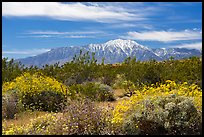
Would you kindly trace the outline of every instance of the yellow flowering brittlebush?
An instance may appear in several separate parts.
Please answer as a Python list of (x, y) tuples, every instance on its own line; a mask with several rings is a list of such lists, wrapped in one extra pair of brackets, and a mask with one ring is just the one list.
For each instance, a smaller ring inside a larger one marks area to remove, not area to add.
[(35, 94), (44, 91), (54, 91), (59, 93), (63, 93), (65, 95), (70, 93), (66, 92), (68, 91), (67, 87), (61, 83), (56, 80), (56, 79), (45, 76), (44, 76), (40, 73), (36, 73), (32, 75), (29, 73), (24, 73), (22, 76), (18, 77), (11, 82), (7, 82), (3, 84), (3, 94), (4, 94), (8, 91), (13, 90), (17, 90), (18, 92), (25, 93), (30, 93)]
[(136, 108), (138, 111), (142, 111), (144, 107), (140, 102), (146, 100), (155, 100), (159, 97), (166, 97), (170, 95), (184, 96), (187, 97), (193, 98), (193, 102), (195, 106), (198, 111), (202, 112), (202, 89), (196, 85), (194, 84), (193, 84), (189, 86), (187, 82), (186, 82), (179, 84), (175, 83), (174, 81), (168, 80), (167, 80), (165, 84), (161, 84), (157, 83), (155, 85), (153, 84), (150, 86), (144, 86), (142, 90), (136, 90), (134, 95), (130, 97), (130, 99), (118, 103), (116, 107), (113, 112), (113, 116), (112, 123), (118, 124), (122, 124), (124, 119), (131, 115), (131, 110)]
[(36, 73), (31, 75), (30, 73), (24, 73), (22, 76), (18, 77), (11, 82), (7, 82), (3, 84), (3, 95), (14, 93), (18, 96), (18, 100), (19, 104), (23, 104), (25, 108), (39, 109), (53, 111), (58, 107), (57, 105), (62, 102), (62, 100), (66, 98), (66, 96), (70, 96), (72, 94), (68, 91), (68, 87), (67, 87), (63, 84), (57, 81), (56, 79), (45, 76), (38, 72)]

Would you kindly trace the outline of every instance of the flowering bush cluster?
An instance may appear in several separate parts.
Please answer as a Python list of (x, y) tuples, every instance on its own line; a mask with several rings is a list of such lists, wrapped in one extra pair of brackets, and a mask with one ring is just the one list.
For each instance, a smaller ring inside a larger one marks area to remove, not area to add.
[[(133, 95), (129, 98), (118, 103), (114, 109), (97, 106), (97, 103), (93, 102), (100, 99), (107, 100), (103, 93), (112, 89), (109, 86), (98, 83), (93, 83), (91, 82), (78, 85), (71, 85), (69, 90), (59, 82), (61, 89), (58, 95), (75, 97), (74, 100), (71, 98), (66, 98), (62, 104), (57, 106), (62, 111), (55, 113), (52, 112), (43, 116), (37, 117), (25, 126), (16, 126), (12, 125), (9, 127), (3, 126), (2, 132), (6, 135), (10, 134), (21, 135), (113, 135), (117, 134), (128, 135), (169, 135), (183, 135), (192, 134), (194, 135), (201, 134), (202, 130), (202, 89), (198, 86), (194, 84), (189, 85), (187, 82), (181, 83), (176, 83), (168, 79), (164, 84), (157, 83), (149, 86), (143, 85), (141, 89), (135, 88)], [(20, 95), (25, 92), (21, 91), (19, 86), (13, 86), (13, 89), (7, 82), (8, 86), (3, 85), (3, 96), (12, 95), (13, 99), (13, 103), (21, 99), (36, 100), (36, 98), (42, 99), (46, 97), (45, 103), (46, 102), (51, 100), (58, 103), (54, 97), (58, 98), (55, 93), (53, 96), (51, 91), (49, 95), (43, 94), (33, 94), (33, 96), (26, 96), (22, 99)], [(14, 104), (15, 112), (17, 112), (16, 105), (17, 107), (19, 102)], [(38, 78), (41, 77), (45, 79), (47, 77), (38, 74)], [(32, 75), (29, 79), (33, 79), (36, 77)], [(3, 102), (9, 101), (5, 97)], [(25, 105), (25, 100), (21, 102)], [(15, 85), (18, 82), (13, 81)], [(99, 94), (102, 90), (102, 96)], [(41, 92), (36, 90), (41, 93), (48, 93), (46, 92)], [(70, 91), (67, 93), (63, 91)], [(75, 96), (80, 95), (79, 98)], [(12, 93), (14, 94), (7, 94)]]
[(97, 135), (118, 134), (114, 128), (116, 129), (116, 127), (111, 126), (111, 113), (108, 111), (95, 106), (94, 103), (87, 99), (79, 99), (81, 100), (68, 101), (66, 105), (63, 109), (62, 113), (50, 113), (32, 120), (26, 127), (16, 126), (10, 126), (12, 127), (6, 129), (3, 124), (3, 134), (8, 135), (6, 134), (25, 135)]
[(60, 113), (50, 113), (42, 116), (40, 116), (34, 119), (31, 119), (30, 123), (26, 125), (22, 126), (18, 126), (14, 125), (13, 124), (6, 128), (3, 124), (2, 126), (2, 134), (5, 135), (44, 135), (52, 133), (50, 131), (49, 126), (53, 125), (58, 119), (56, 118), (60, 116)]
[(158, 84), (152, 85), (148, 87), (144, 86), (143, 90), (136, 90), (134, 95), (129, 99), (131, 100), (124, 101), (118, 104), (113, 112), (114, 116), (111, 123), (118, 124), (123, 124), (123, 130), (125, 130), (127, 134), (188, 134), (189, 129), (191, 134), (200, 134), (200, 127), (202, 123), (201, 119), (202, 109), (202, 90), (196, 85), (189, 85), (185, 82), (181, 84), (177, 84), (173, 81), (167, 80), (165, 84)]
[(22, 103), (25, 108), (42, 110), (47, 111), (54, 111), (58, 109), (58, 105), (63, 102), (66, 97), (66, 96), (71, 95), (66, 86), (52, 78), (44, 76), (44, 75), (40, 73), (36, 73), (32, 75), (29, 73), (24, 73), (22, 76), (18, 77), (11, 82), (7, 82), (3, 84), (3, 96), (9, 93), (15, 94), (16, 95), (18, 99), (18, 103)]

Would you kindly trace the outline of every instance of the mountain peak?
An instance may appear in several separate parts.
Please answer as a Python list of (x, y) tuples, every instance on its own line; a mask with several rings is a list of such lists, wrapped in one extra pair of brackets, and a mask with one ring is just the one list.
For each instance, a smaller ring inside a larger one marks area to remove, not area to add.
[(140, 45), (136, 42), (131, 40), (117, 39), (113, 39), (115, 40), (110, 40), (105, 43), (105, 45), (110, 45), (121, 44), (119, 45), (123, 44), (127, 45), (128, 44), (133, 44)]
[(150, 49), (146, 47), (142, 45), (141, 45), (136, 42), (132, 40), (117, 39), (113, 40), (111, 40), (103, 44), (108, 47), (110, 47), (121, 48), (124, 52), (126, 48), (127, 49), (131, 49), (131, 50), (136, 48), (139, 49), (148, 50)]

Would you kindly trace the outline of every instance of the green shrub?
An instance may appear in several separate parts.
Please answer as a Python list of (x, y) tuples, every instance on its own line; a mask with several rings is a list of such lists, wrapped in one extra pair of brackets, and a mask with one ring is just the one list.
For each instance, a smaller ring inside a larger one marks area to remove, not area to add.
[(159, 135), (163, 134), (174, 135), (201, 134), (202, 128), (202, 114), (197, 111), (190, 97), (185, 97), (181, 96), (171, 95), (172, 96), (164, 97), (158, 97), (158, 99), (154, 100), (146, 100), (140, 103), (145, 107), (141, 110), (135, 110), (125, 121), (123, 125), (123, 127), (125, 130), (127, 134), (144, 134), (155, 135), (155, 134)]
[(28, 95), (30, 94), (25, 95), (25, 97), (22, 101), (23, 105), (24, 103), (25, 108), (31, 109), (32, 110), (49, 111), (49, 112), (54, 111), (60, 111), (60, 109), (59, 105), (65, 101), (67, 99), (62, 95), (53, 91), (42, 91), (42, 92), (35, 95), (36, 96)]
[(123, 82), (127, 80), (126, 79), (124, 73), (123, 75), (117, 74), (116, 78), (112, 87), (115, 89), (119, 89), (117, 88), (121, 89), (119, 88), (124, 88), (123, 83), (125, 83)]
[(91, 83), (92, 82), (88, 83), (80, 84), (76, 84), (69, 86), (70, 93), (71, 92), (73, 94), (72, 99), (75, 99), (79, 97), (79, 98), (84, 97), (86, 97), (92, 100), (96, 100), (96, 96), (97, 88), (95, 85), (95, 83)]
[(2, 59), (2, 74), (1, 72), (2, 78), (2, 85), (4, 82), (8, 82), (11, 81), (22, 74), (24, 65), (23, 65), (19, 62), (14, 62), (14, 59), (7, 60), (9, 59), (4, 57)]
[(136, 90), (136, 88), (134, 84), (134, 83), (129, 80), (128, 81), (124, 81), (122, 84), (122, 86), (125, 90), (124, 94), (123, 92), (124, 96), (129, 96), (129, 97), (133, 95), (134, 94), (134, 90)]
[(97, 83), (99, 87), (98, 88), (98, 94), (97, 95), (98, 99), (96, 100), (101, 101), (114, 101), (115, 100), (114, 97), (113, 92), (111, 87), (107, 85), (99, 83)]
[(114, 99), (113, 93), (111, 87), (107, 85), (99, 83), (91, 82), (85, 82), (87, 83), (79, 84), (72, 85), (68, 88), (70, 88), (70, 92), (73, 94), (76, 93), (76, 95), (72, 97), (75, 98), (77, 98), (77, 95), (79, 95), (79, 97), (83, 97), (91, 99), (93, 101), (113, 101)]

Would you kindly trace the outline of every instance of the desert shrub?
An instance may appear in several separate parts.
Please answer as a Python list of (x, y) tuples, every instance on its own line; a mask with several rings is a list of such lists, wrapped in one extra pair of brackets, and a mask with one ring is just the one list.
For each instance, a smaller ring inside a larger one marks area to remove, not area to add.
[(26, 109), (35, 109), (47, 111), (54, 111), (59, 110), (57, 106), (65, 100), (66, 100), (66, 97), (71, 95), (66, 86), (60, 83), (54, 79), (49, 77), (47, 77), (40, 73), (36, 73), (32, 75), (28, 73), (25, 73), (21, 76), (16, 78), (14, 81), (10, 82), (4, 83), (3, 88), (3, 94), (5, 94), (9, 92), (10, 91), (15, 90), (18, 97), (18, 102), (23, 104)]
[(18, 98), (14, 91), (9, 92), (11, 93), (7, 93), (2, 96), (2, 119), (6, 118), (7, 119), (13, 119), (15, 116), (15, 114), (23, 110), (23, 108), (22, 103), (21, 105), (18, 101)]
[(146, 134), (153, 135), (157, 134), (162, 135), (160, 134), (177, 135), (198, 134), (202, 133), (201, 132), (202, 121), (201, 120), (201, 116), (197, 111), (190, 97), (186, 97), (170, 95), (171, 96), (165, 97), (160, 97), (159, 99), (155, 100), (146, 100), (140, 104), (144, 106), (144, 107), (141, 111), (136, 110), (125, 120), (124, 125), (125, 131), (129, 134), (141, 134), (145, 135)]
[(111, 87), (107, 85), (99, 83), (91, 82), (85, 82), (87, 83), (79, 84), (72, 85), (68, 88), (70, 88), (70, 92), (76, 95), (72, 98), (77, 98), (77, 94), (79, 97), (83, 97), (91, 99), (93, 101), (113, 101), (114, 99), (113, 93)]
[(105, 84), (97, 83), (99, 85), (98, 89), (98, 93), (97, 98), (98, 96), (98, 101), (114, 101), (115, 100), (114, 97), (113, 92), (111, 87)]
[(70, 86), (74, 84), (77, 84), (76, 79), (76, 77), (72, 76), (70, 77), (68, 77), (65, 81), (64, 79), (64, 83), (66, 86)]
[[(170, 102), (166, 104), (164, 109), (168, 111), (169, 113), (168, 117), (167, 118), (164, 123), (164, 126), (165, 128), (168, 132), (168, 134), (178, 135), (197, 134), (201, 134), (202, 130), (202, 113), (199, 113), (193, 103), (193, 102), (190, 97), (185, 97), (181, 98), (172, 97), (175, 98), (175, 102)], [(166, 99), (165, 100), (166, 102)]]
[(123, 96), (128, 96), (128, 97), (132, 96), (133, 93), (134, 95), (134, 90), (138, 89), (139, 87), (140, 86), (135, 86), (135, 85), (132, 81), (128, 80), (126, 80), (125, 75), (120, 75), (118, 74), (115, 80), (115, 84), (114, 82), (113, 87), (115, 89), (121, 88), (119, 89), (124, 89)]
[[(77, 135), (97, 135), (104, 134), (105, 130), (107, 130), (106, 127), (107, 129), (109, 119), (108, 112), (104, 111), (100, 108), (97, 108), (94, 104), (93, 102), (88, 99), (78, 99), (80, 100), (76, 100), (68, 102), (68, 105), (64, 107), (63, 112), (63, 120), (59, 123), (61, 123), (61, 125), (57, 124), (58, 125), (63, 129), (63, 134), (67, 134), (68, 135), (72, 134)], [(59, 133), (59, 131), (56, 131), (56, 133)], [(58, 129), (59, 129), (59, 127), (55, 128)], [(64, 121), (66, 122), (61, 122)]]
[(9, 59), (4, 57), (2, 59), (2, 74), (1, 72), (2, 78), (2, 85), (5, 82), (7, 82), (11, 81), (15, 78), (21, 75), (22, 74), (24, 65), (23, 65), (19, 62), (15, 62), (14, 59), (7, 60)]
[(117, 88), (121, 89), (119, 88), (124, 88), (122, 84), (122, 82), (123, 84), (126, 79), (124, 73), (123, 75), (117, 74), (116, 78), (112, 87), (115, 89), (119, 89)]
[(134, 90), (136, 90), (136, 85), (135, 87), (134, 83), (129, 80), (127, 81), (126, 79), (122, 84), (122, 86), (125, 90), (124, 94), (123, 92), (124, 96), (129, 96), (129, 97), (133, 95), (134, 94)]
[(70, 92), (73, 94), (72, 99), (78, 99), (76, 98), (86, 97), (92, 100), (96, 100), (96, 96), (97, 88), (95, 85), (95, 83), (89, 82), (91, 83), (78, 84), (74, 84), (70, 86), (69, 87)]
[[(134, 91), (136, 94), (132, 96), (129, 100), (121, 102), (118, 104), (113, 112), (113, 116), (112, 123), (117, 125), (122, 124), (125, 131), (129, 134), (174, 134), (172, 133), (179, 134), (200, 134), (200, 130), (201, 126), (200, 127), (202, 116), (201, 118), (202, 110), (202, 90), (198, 86), (193, 84), (189, 86), (186, 82), (181, 84), (177, 84), (173, 81), (168, 80), (165, 84), (160, 84), (152, 85), (149, 87), (145, 87), (141, 90)], [(173, 110), (167, 111), (168, 105), (173, 105)], [(173, 114), (170, 112), (176, 109), (176, 110)], [(181, 117), (188, 117), (186, 120)], [(164, 130), (158, 130), (160, 129), (166, 129)], [(171, 118), (167, 116), (173, 117)]]
[(26, 94), (25, 97), (26, 98), (22, 101), (25, 105), (25, 107), (33, 110), (39, 110), (52, 112), (50, 111), (59, 111), (60, 109), (59, 105), (65, 101), (66, 100), (65, 96), (62, 95), (57, 93), (54, 91), (43, 91), (39, 93), (34, 96), (30, 95), (31, 94)]
[(65, 106), (63, 106), (63, 110), (62, 113), (51, 113), (43, 116), (37, 117), (38, 118), (32, 120), (26, 127), (20, 127), (12, 126), (9, 128), (5, 129), (4, 124), (3, 127), (3, 134), (7, 134), (6, 135), (10, 134), (21, 135), (21, 134), (26, 135), (104, 135), (113, 134), (117, 133), (114, 130), (113, 126), (111, 126), (111, 113), (107, 110), (103, 110), (102, 108), (95, 106), (93, 102), (87, 99), (80, 99), (76, 100), (69, 100)]

